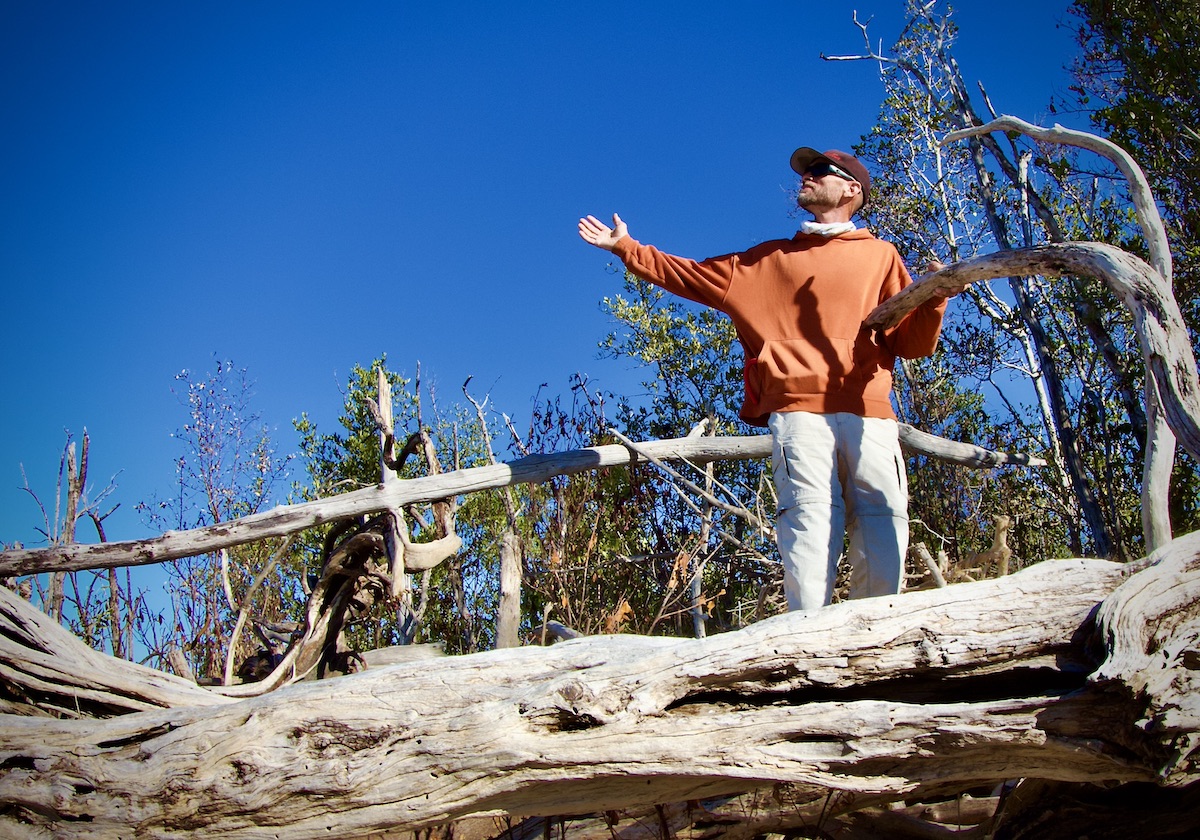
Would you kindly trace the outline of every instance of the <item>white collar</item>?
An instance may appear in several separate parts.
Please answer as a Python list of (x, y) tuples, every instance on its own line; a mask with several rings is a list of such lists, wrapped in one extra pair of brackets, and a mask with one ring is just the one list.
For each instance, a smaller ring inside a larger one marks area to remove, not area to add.
[(806, 221), (801, 224), (801, 232), (807, 234), (813, 234), (828, 237), (833, 237), (856, 230), (855, 224), (850, 221), (838, 223), (820, 223), (813, 221)]

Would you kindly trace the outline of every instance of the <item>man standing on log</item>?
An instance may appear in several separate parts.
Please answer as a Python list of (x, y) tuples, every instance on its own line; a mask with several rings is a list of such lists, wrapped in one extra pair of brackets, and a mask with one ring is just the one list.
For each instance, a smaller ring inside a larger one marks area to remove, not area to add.
[(944, 295), (923, 305), (893, 329), (874, 336), (862, 323), (874, 308), (912, 282), (896, 249), (850, 221), (869, 199), (870, 175), (858, 160), (844, 152), (803, 147), (792, 153), (791, 166), (802, 178), (797, 203), (814, 216), (792, 239), (768, 241), (742, 252), (696, 261), (670, 255), (630, 238), (626, 224), (614, 213), (612, 228), (592, 216), (579, 220), (579, 234), (586, 242), (614, 253), (633, 275), (680, 296), (726, 313), (732, 320), (745, 352), (745, 396), (740, 415), (749, 424), (769, 427), (773, 438), (772, 468), (778, 498), (777, 539), (785, 574), (785, 590), (789, 609), (810, 609), (830, 603), (844, 540), (849, 533), (850, 598), (897, 594), (901, 585), (909, 530), (906, 474), (891, 397), (894, 359), (927, 356), (936, 348), (946, 304)]

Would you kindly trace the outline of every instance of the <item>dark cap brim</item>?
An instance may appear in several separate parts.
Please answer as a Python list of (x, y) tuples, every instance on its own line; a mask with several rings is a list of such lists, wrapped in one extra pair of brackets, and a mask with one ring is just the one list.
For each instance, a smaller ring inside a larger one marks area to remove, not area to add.
[(818, 161), (823, 161), (837, 166), (837, 163), (817, 150), (809, 147), (802, 147), (795, 150), (792, 155), (790, 163), (793, 170), (798, 174), (803, 175), (806, 170), (814, 163)]

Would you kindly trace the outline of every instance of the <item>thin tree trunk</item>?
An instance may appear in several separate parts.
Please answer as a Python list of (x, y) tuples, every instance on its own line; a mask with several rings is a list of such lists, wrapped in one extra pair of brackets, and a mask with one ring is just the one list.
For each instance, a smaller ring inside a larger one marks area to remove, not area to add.
[(521, 616), (521, 588), (522, 572), (521, 542), (518, 535), (510, 530), (506, 530), (502, 536), (500, 546), (500, 586), (496, 630), (496, 648), (514, 648), (520, 645), (519, 631)]

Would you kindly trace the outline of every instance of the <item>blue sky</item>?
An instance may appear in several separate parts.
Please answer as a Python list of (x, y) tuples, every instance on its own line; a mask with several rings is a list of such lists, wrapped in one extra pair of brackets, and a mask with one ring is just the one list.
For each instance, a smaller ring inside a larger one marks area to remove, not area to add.
[[(610, 327), (598, 301), (620, 289), (620, 276), (574, 233), (579, 215), (621, 213), (636, 237), (699, 258), (791, 233), (789, 154), (798, 145), (847, 148), (870, 129), (882, 90), (874, 64), (823, 62), (819, 55), (861, 51), (853, 10), (886, 46), (900, 32), (900, 0), (734, 3), (233, 3), (7, 1), (0, 6), (0, 272), (5, 302), (0, 344), (0, 542), (39, 545), (40, 514), (22, 487), (22, 464), (33, 488), (49, 503), (66, 430), (91, 435), (90, 485), (97, 490), (115, 476), (117, 511), (106, 523), (109, 540), (148, 536), (135, 503), (170, 492), (177, 446), (170, 436), (186, 419), (171, 387), (182, 368), (205, 375), (219, 356), (247, 369), (256, 384), (254, 402), (284, 451), (295, 447), (290, 422), (304, 411), (332, 432), (349, 370), (386, 352), (392, 368), (436, 383), (443, 403), (456, 401), (465, 378), (498, 409), (520, 417), (541, 383), (561, 392), (575, 371), (614, 393), (635, 393), (640, 372), (597, 356), (596, 345)], [(1069, 81), (1062, 67), (1073, 49), (1064, 0), (972, 3), (955, 16), (963, 30), (955, 52), (968, 81), (983, 80), (998, 110), (1046, 123), (1046, 102)]]

